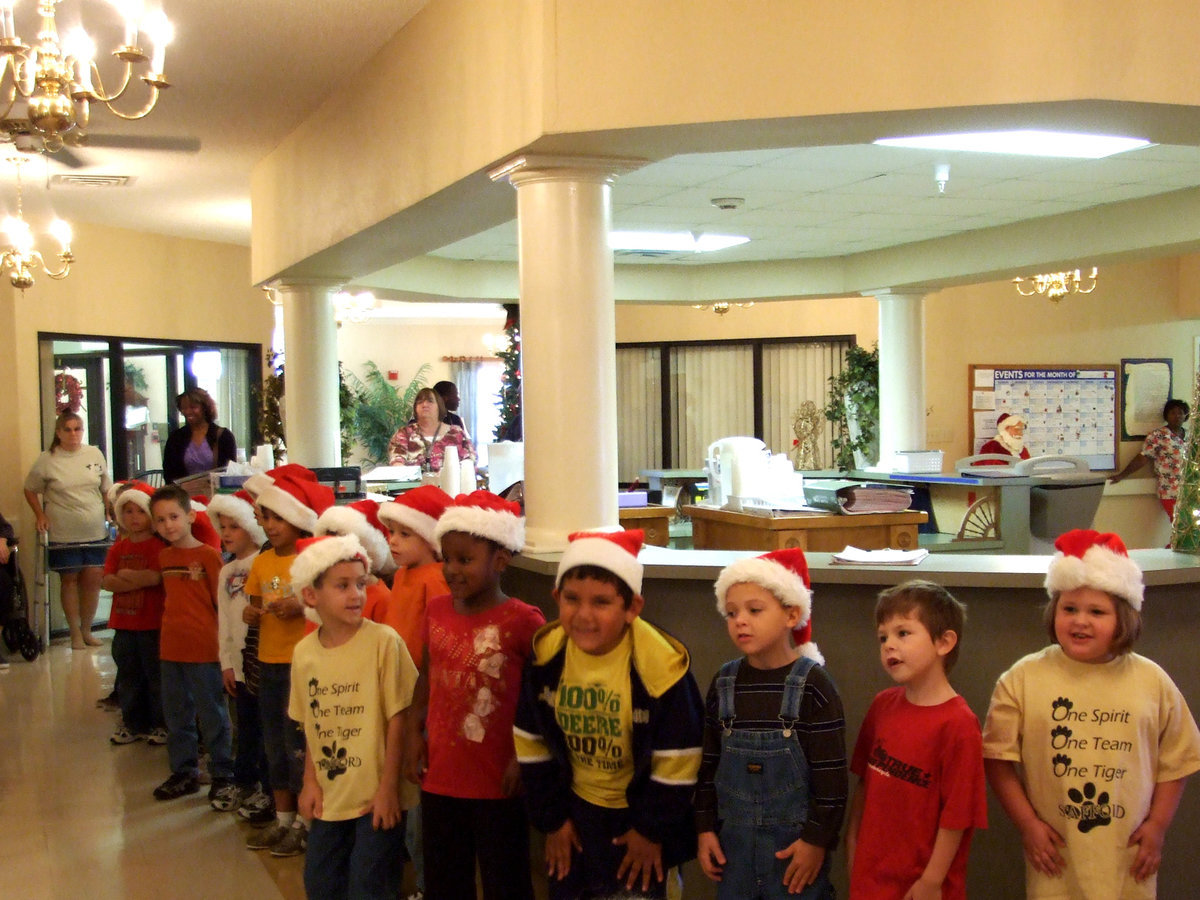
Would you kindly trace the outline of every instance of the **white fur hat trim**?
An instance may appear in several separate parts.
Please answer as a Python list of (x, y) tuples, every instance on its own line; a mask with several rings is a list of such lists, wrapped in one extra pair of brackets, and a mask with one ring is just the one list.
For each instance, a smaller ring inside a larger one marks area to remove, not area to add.
[(1080, 557), (1058, 553), (1051, 560), (1045, 581), (1045, 589), (1052, 596), (1082, 587), (1089, 587), (1122, 598), (1135, 610), (1141, 611), (1144, 595), (1144, 584), (1141, 570), (1130, 558), (1098, 545), (1091, 547)]
[(359, 541), (369, 556), (371, 572), (388, 574), (396, 570), (387, 541), (379, 530), (375, 528), (361, 512), (348, 506), (331, 506), (318, 517), (314, 534), (325, 534), (354, 535)]
[(474, 506), (453, 506), (448, 508), (439, 520), (435, 530), (435, 538), (438, 544), (446, 533), (454, 531), (464, 532), (474, 536), (494, 541), (514, 553), (520, 552), (524, 545), (525, 519), (508, 512)]
[(267, 487), (274, 484), (274, 479), (269, 475), (259, 472), (251, 475), (243, 482), (242, 488), (256, 498)]
[(297, 528), (310, 534), (315, 531), (318, 515), (315, 511), (303, 503), (290, 493), (273, 482), (263, 489), (256, 498), (256, 505), (268, 509)]
[(561, 586), (562, 578), (565, 573), (578, 566), (591, 565), (604, 569), (621, 579), (637, 595), (641, 594), (643, 574), (643, 564), (626, 549), (603, 537), (585, 537), (571, 541), (560, 559), (555, 582), (556, 589)]
[(360, 559), (369, 568), (370, 562), (366, 552), (357, 538), (352, 535), (332, 535), (315, 539), (298, 554), (292, 563), (290, 571), (290, 581), (295, 594), (299, 595), (304, 588), (312, 586), (316, 579), (330, 568), (340, 562)]
[(219, 528), (219, 522), (215, 516), (225, 516), (231, 519), (250, 536), (253, 543), (261, 546), (266, 540), (265, 534), (255, 517), (253, 507), (245, 501), (231, 494), (217, 494), (211, 499), (207, 510), (214, 525)]
[(435, 530), (439, 520), (423, 513), (411, 507), (394, 501), (380, 503), (378, 516), (382, 522), (390, 522), (408, 529), (421, 537), (437, 552), (438, 548), (438, 540), (435, 536)]
[(114, 511), (119, 518), (122, 509), (126, 504), (131, 502), (140, 507), (146, 514), (150, 515), (150, 503), (151, 495), (135, 487), (124, 485), (126, 489), (117, 494), (112, 503)]
[(725, 614), (725, 595), (729, 588), (736, 584), (749, 582), (758, 584), (775, 596), (785, 606), (795, 606), (801, 609), (801, 625), (807, 623), (811, 614), (811, 593), (800, 576), (785, 566), (763, 557), (752, 557), (735, 562), (722, 571), (714, 585), (717, 599), (716, 608), (721, 615)]

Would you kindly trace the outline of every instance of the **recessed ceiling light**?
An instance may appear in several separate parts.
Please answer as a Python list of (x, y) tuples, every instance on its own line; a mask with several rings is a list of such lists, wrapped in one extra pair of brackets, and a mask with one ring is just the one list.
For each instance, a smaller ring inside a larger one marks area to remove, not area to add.
[(1150, 145), (1150, 141), (1138, 138), (1033, 130), (1004, 131), (916, 136), (875, 140), (876, 145), (952, 151), (984, 152), (1016, 155), (1097, 159)]
[(717, 251), (749, 242), (749, 238), (745, 236), (684, 232), (615, 231), (610, 231), (609, 240), (610, 247), (615, 250), (689, 252), (699, 253)]

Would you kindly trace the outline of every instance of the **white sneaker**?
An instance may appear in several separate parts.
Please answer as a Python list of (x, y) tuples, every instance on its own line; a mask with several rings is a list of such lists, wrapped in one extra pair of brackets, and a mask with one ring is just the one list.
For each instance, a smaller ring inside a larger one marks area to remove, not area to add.
[(116, 745), (122, 745), (132, 743), (140, 740), (142, 736), (132, 732), (123, 722), (119, 724), (110, 737), (110, 742)]

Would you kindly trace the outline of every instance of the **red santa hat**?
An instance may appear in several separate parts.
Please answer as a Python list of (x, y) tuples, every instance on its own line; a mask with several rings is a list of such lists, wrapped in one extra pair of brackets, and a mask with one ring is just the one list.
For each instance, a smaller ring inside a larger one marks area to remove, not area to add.
[(1142, 571), (1129, 557), (1127, 549), (1120, 537), (1111, 533), (1101, 533), (1091, 530), (1076, 529), (1063, 534), (1054, 542), (1057, 552), (1050, 562), (1045, 581), (1046, 591), (1053, 599), (1063, 592), (1083, 587), (1092, 588), (1122, 599), (1135, 610), (1141, 611), (1144, 595)]
[(150, 500), (154, 493), (154, 488), (141, 481), (131, 480), (119, 483), (121, 488), (114, 493), (112, 501), (113, 508), (119, 524), (123, 507), (129, 503), (133, 503), (150, 516)]
[(314, 535), (352, 535), (357, 538), (370, 559), (370, 569), (373, 573), (385, 575), (395, 571), (396, 565), (392, 559), (388, 543), (388, 532), (379, 515), (380, 503), (371, 499), (363, 499), (343, 506), (333, 505), (318, 516)]
[(997, 429), (1012, 427), (1021, 424), (1027, 424), (1025, 419), (1020, 413), (1001, 413), (997, 419)]
[(434, 532), (435, 540), (439, 543), (446, 533), (454, 531), (461, 532), (492, 541), (515, 553), (524, 547), (524, 522), (519, 504), (505, 500), (487, 491), (478, 490), (468, 494), (459, 494), (440, 518)]
[(268, 486), (278, 478), (283, 477), (298, 481), (310, 481), (314, 482), (318, 480), (316, 474), (309, 469), (299, 464), (286, 464), (268, 471), (253, 474), (246, 479), (242, 486), (252, 497), (256, 497)]
[(801, 612), (800, 624), (793, 632), (794, 640), (802, 655), (824, 665), (824, 659), (817, 646), (812, 640), (811, 609), (811, 581), (804, 552), (797, 547), (769, 552), (761, 556), (739, 560), (723, 569), (715, 584), (718, 613), (725, 615), (725, 597), (729, 588), (738, 583), (756, 583), (774, 596), (786, 607), (798, 607)]
[[(289, 577), (294, 592), (299, 597), (304, 587), (311, 587), (317, 578), (333, 566), (344, 561), (359, 560), (370, 571), (370, 561), (365, 550), (354, 535), (323, 535), (310, 538), (303, 538), (297, 541), (297, 554), (291, 565)], [(305, 602), (305, 616), (319, 625), (322, 621), (315, 611)]]
[(641, 594), (643, 567), (637, 557), (644, 543), (644, 531), (640, 529), (611, 532), (577, 532), (569, 535), (569, 544), (560, 561), (556, 575), (555, 588), (559, 588), (566, 573), (579, 566), (595, 566), (613, 574), (628, 586), (636, 596)]
[(260, 545), (264, 543), (266, 538), (262, 528), (256, 520), (254, 512), (254, 500), (246, 490), (240, 490), (232, 494), (217, 494), (210, 500), (207, 511), (210, 516), (225, 516), (231, 519), (250, 536), (253, 543)]
[(117, 497), (126, 486), (134, 482), (134, 479), (127, 479), (113, 482), (110, 486), (106, 493), (106, 498), (109, 505), (115, 510), (115, 501)]
[(190, 496), (191, 509), (194, 514), (191, 530), (193, 537), (202, 543), (215, 549), (220, 550), (221, 542), (219, 533), (212, 523), (207, 511), (208, 498), (202, 495)]
[(269, 510), (302, 531), (313, 533), (316, 528), (318, 516), (334, 504), (335, 497), (332, 488), (306, 479), (296, 480), (286, 477), (276, 477), (273, 483), (263, 489), (256, 499), (256, 505)]
[(426, 541), (440, 557), (440, 549), (438, 540), (435, 536), (435, 529), (443, 513), (455, 501), (445, 491), (434, 485), (423, 485), (401, 495), (394, 500), (381, 505), (378, 514), (381, 521), (394, 524), (408, 529)]

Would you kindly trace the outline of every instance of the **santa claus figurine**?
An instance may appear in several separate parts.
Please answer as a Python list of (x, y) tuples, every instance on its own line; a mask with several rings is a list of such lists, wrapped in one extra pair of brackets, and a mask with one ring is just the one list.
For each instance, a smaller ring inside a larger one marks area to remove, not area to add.
[[(1018, 413), (1002, 413), (997, 420), (997, 433), (994, 438), (984, 443), (979, 450), (979, 454), (996, 454), (1012, 456), (1023, 460), (1030, 458), (1030, 453), (1024, 442), (1024, 435), (1027, 421)], [(999, 464), (998, 462), (980, 461), (977, 465)]]

